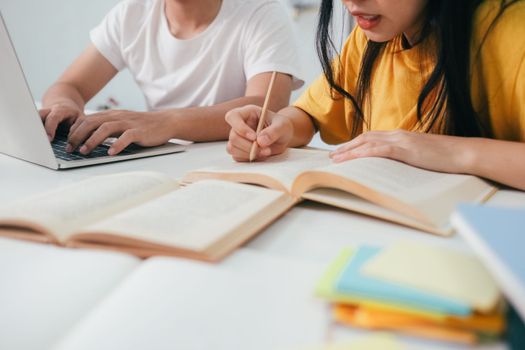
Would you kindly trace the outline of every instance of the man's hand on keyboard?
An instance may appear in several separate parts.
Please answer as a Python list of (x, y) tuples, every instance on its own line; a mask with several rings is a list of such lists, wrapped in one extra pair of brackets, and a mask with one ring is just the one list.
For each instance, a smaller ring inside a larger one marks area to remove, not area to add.
[(77, 106), (71, 103), (58, 103), (49, 107), (40, 109), (39, 112), (41, 118), (44, 124), (45, 129), (49, 139), (51, 142), (55, 138), (56, 132), (60, 124), (72, 125), (79, 117), (83, 117), (84, 115), (83, 111), (79, 110)]
[(81, 117), (71, 126), (66, 151), (71, 152), (78, 148), (79, 152), (83, 154), (89, 154), (96, 146), (102, 144), (108, 137), (117, 137), (117, 139), (112, 145), (108, 151), (108, 155), (114, 155), (119, 153), (130, 144), (133, 143), (146, 147), (157, 146), (167, 143), (172, 136), (173, 121), (165, 114), (151, 112), (147, 113), (122, 110), (111, 110)]

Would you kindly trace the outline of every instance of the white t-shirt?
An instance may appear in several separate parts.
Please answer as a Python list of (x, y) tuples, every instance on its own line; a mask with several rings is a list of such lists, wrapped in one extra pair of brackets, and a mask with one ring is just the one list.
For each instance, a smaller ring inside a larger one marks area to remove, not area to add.
[(287, 11), (279, 0), (223, 0), (219, 13), (210, 25), (202, 32), (188, 40), (177, 39), (170, 33), (164, 10), (164, 0), (123, 0), (109, 12), (100, 25), (91, 31), (91, 40), (100, 53), (118, 70), (128, 68), (144, 94), (148, 109), (153, 110), (199, 106), (208, 106), (244, 96), (248, 79), (260, 73), (274, 71), (290, 74), (294, 77), (294, 88), (300, 87), (304, 81), (299, 80), (298, 53)]

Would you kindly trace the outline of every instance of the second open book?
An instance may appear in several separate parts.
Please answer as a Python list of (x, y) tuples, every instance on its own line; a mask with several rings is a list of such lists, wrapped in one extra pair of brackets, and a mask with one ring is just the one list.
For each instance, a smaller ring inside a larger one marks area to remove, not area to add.
[(474, 176), (442, 173), (425, 170), (399, 162), (383, 158), (361, 158), (337, 164), (332, 163), (326, 151), (306, 149), (290, 149), (285, 153), (262, 162), (252, 163), (238, 163), (225, 156), (222, 164), (191, 172), (182, 181), (189, 183), (205, 179), (218, 179), (259, 185), (285, 192), (297, 200), (306, 199), (373, 216), (435, 234), (448, 235), (453, 233), (448, 219), (459, 202), (471, 202), (478, 203), (486, 200), (497, 190), (491, 184)]

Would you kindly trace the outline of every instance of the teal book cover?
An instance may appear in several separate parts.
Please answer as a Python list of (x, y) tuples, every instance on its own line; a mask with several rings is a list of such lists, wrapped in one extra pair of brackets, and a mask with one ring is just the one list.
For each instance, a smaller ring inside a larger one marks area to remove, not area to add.
[(525, 208), (508, 208), (502, 207), (460, 204), (451, 218), (452, 225), (476, 253), (501, 287), (503, 291), (523, 320), (525, 320), (525, 256), (524, 252), (525, 244)]

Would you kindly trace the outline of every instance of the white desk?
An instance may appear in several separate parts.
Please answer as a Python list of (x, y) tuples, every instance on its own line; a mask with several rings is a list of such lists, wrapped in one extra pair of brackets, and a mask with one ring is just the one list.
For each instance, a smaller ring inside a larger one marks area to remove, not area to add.
[[(325, 339), (347, 340), (368, 332), (331, 324), (328, 309), (325, 302), (312, 297), (313, 285), (328, 262), (336, 256), (342, 247), (365, 244), (381, 246), (400, 240), (416, 240), (469, 250), (460, 237), (442, 238), (319, 204), (303, 202), (220, 264), (208, 268), (199, 263), (168, 258), (156, 259), (160, 270), (174, 271), (181, 266), (203, 270), (194, 272), (220, 284), (223, 280), (228, 286), (216, 285), (204, 293), (188, 291), (183, 308), (180, 300), (170, 300), (168, 296), (145, 289), (141, 297), (129, 305), (128, 312), (140, 313), (142, 300), (155, 299), (168, 310), (170, 305), (179, 305), (177, 310), (151, 316), (137, 314), (135, 322), (129, 321), (131, 325), (104, 335), (108, 349), (130, 348), (118, 341), (127, 336), (136, 348), (162, 349), (174, 348), (195, 349), (213, 347), (217, 349), (248, 349), (289, 348), (293, 345), (315, 345)], [(15, 344), (24, 349), (48, 349), (102, 300), (110, 306), (97, 316), (107, 320), (120, 310), (113, 299), (102, 297), (119, 285), (128, 276), (130, 271), (146, 264), (136, 258), (116, 253), (66, 249), (25, 242), (0, 239), (0, 348)], [(5, 203), (94, 175), (137, 170), (151, 170), (167, 173), (176, 179), (182, 177), (187, 171), (212, 164), (215, 160), (226, 156), (224, 143), (192, 144), (184, 153), (64, 171), (55, 171), (0, 155), (0, 203)], [(406, 337), (398, 337), (407, 349), (467, 349), (466, 347)], [(525, 194), (511, 191), (501, 191), (493, 198), (493, 202), (525, 207)], [(87, 280), (83, 277), (111, 267), (113, 278)], [(228, 288), (253, 292), (253, 297), (239, 294), (236, 298), (227, 298)], [(151, 273), (147, 285), (152, 286), (165, 281)], [(505, 344), (493, 344), (479, 349), (506, 349)], [(120, 291), (124, 298), (133, 298), (129, 291)], [(286, 287), (267, 284), (287, 282)], [(89, 324), (80, 329), (87, 334), (90, 328)], [(101, 348), (96, 338), (92, 345)], [(166, 291), (174, 285), (162, 285)], [(32, 290), (19, 290), (31, 285)], [(250, 312), (251, 304), (258, 305)]]

